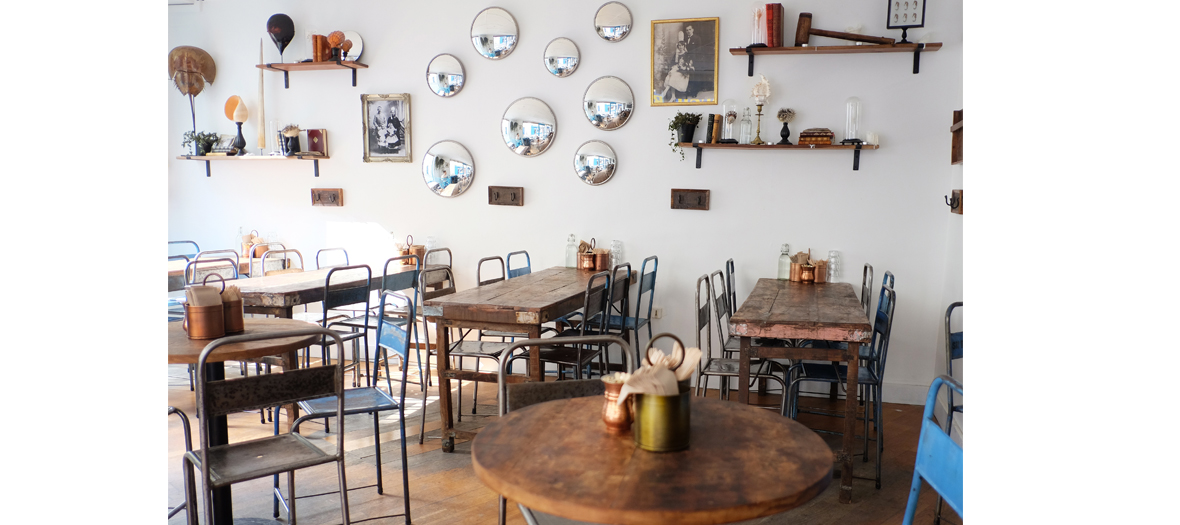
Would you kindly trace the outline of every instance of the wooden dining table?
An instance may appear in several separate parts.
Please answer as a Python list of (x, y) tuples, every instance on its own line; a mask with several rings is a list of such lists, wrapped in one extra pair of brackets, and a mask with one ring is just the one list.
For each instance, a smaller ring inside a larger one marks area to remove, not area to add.
[[(442, 443), (444, 452), (452, 452), (456, 439), (467, 439), (472, 435), (454, 430), (452, 405), (449, 394), (451, 380), (465, 380), (497, 383), (497, 374), (483, 372), (451, 369), (449, 365), (449, 328), (489, 330), (527, 334), (528, 339), (540, 338), (542, 324), (554, 321), (583, 307), (587, 283), (596, 272), (564, 267), (553, 267), (506, 280), (425, 301), (423, 305), (433, 311), (425, 311), (427, 321), (436, 323), (437, 372), (441, 392), (439, 405), (442, 424)], [(530, 346), (527, 376), (508, 375), (509, 382), (544, 381), (544, 373), (538, 348)]]
[[(850, 283), (805, 283), (763, 278), (758, 280), (752, 292), (730, 319), (730, 334), (740, 337), (738, 399), (741, 404), (748, 403), (750, 387), (750, 363), (752, 359), (783, 358), (798, 360), (844, 361), (847, 365), (847, 375), (842, 446), (835, 460), (841, 465), (840, 502), (851, 503), (853, 471), (852, 463), (857, 411), (857, 384), (860, 345), (871, 341), (872, 326)], [(847, 342), (847, 349), (775, 346), (771, 341), (796, 339)], [(753, 344), (753, 338), (763, 338), (764, 344)]]
[[(277, 355), (282, 356), (283, 370), (294, 370), (298, 367), (297, 350), (306, 347), (319, 339), (316, 335), (302, 336), (223, 345), (211, 353), (206, 362), (206, 373), (209, 381), (225, 380), (224, 361), (245, 360)], [(168, 364), (197, 364), (202, 351), (213, 339), (204, 340), (190, 339), (184, 330), (182, 322), (169, 322), (168, 327)], [(295, 320), (276, 318), (245, 318), (245, 332), (230, 335), (242, 335), (279, 332), (307, 328), (307, 323)], [(213, 490), (214, 515), (212, 521), (216, 524), (232, 524), (232, 490), (228, 486)], [(213, 418), (210, 425), (209, 441), (212, 446), (228, 444), (228, 416), (221, 415)], [(298, 418), (298, 409), (296, 405), (287, 405), (288, 426)]]
[[(179, 259), (169, 259), (168, 264), (168, 291), (173, 291), (183, 289), (185, 285), (185, 271), (191, 261)], [(221, 262), (204, 262), (196, 266), (196, 280), (200, 281), (210, 274), (216, 273), (227, 279), (231, 279), (233, 275), (232, 264)], [(238, 262), (239, 269), (238, 274), (245, 276), (249, 270), (249, 259)], [(258, 265), (262, 262), (257, 260)]]
[(833, 468), (832, 451), (820, 436), (790, 418), (743, 404), (694, 396), (690, 403), (690, 441), (688, 449), (674, 452), (650, 452), (637, 448), (630, 431), (617, 435), (608, 433), (602, 419), (603, 396), (592, 396), (539, 403), (511, 412), (483, 428), (472, 443), (472, 463), (477, 477), (492, 490), (530, 509), (565, 518), (597, 523), (706, 525), (750, 520), (787, 511), (815, 498), (829, 486)]

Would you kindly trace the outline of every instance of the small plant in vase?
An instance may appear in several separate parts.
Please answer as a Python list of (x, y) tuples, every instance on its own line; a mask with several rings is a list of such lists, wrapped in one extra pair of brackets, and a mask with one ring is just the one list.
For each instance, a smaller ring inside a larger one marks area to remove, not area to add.
[(796, 113), (792, 108), (781, 108), (777, 114), (777, 118), (783, 125), (780, 135), (782, 140), (777, 144), (782, 145), (792, 145), (792, 143), (789, 139), (790, 134), (789, 123), (795, 119)]
[(212, 150), (213, 146), (218, 142), (219, 137), (216, 133), (187, 131), (183, 134), (182, 147), (194, 146), (194, 156), (201, 156), (205, 155)]
[(671, 140), (669, 145), (674, 152), (679, 152), (683, 161), (684, 157), (683, 149), (678, 144), (682, 142), (692, 142), (694, 131), (701, 118), (700, 114), (678, 112), (670, 121), (668, 128), (671, 133)]

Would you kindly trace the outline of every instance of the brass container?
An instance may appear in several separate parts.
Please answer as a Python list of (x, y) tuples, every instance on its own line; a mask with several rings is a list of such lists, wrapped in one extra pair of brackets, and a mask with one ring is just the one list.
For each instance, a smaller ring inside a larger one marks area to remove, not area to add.
[(602, 271), (609, 271), (610, 253), (605, 253), (603, 254), (595, 254), (595, 271), (601, 272)]
[(185, 304), (185, 315), (182, 327), (187, 333), (189, 338), (201, 340), (208, 339), (215, 339), (226, 335), (223, 305), (216, 305), (199, 307)]
[(630, 428), (632, 423), (631, 408), (631, 400), (630, 398), (621, 405), (617, 402), (623, 383), (610, 383), (604, 381), (605, 390), (604, 394), (605, 398), (602, 412), (602, 416), (608, 432), (615, 434), (621, 434), (627, 432)]
[(801, 272), (801, 282), (808, 283), (813, 283), (815, 280), (815, 266), (811, 265), (802, 265)]
[(577, 268), (580, 270), (584, 270), (595, 271), (596, 267), (596, 260), (593, 253), (578, 253), (578, 261)]
[(653, 452), (667, 452), (683, 450), (689, 447), (690, 427), (690, 407), (691, 391), (685, 380), (679, 383), (680, 394), (672, 396), (636, 395), (633, 406), (634, 412), (634, 425), (633, 434), (634, 440), (639, 448)]
[(802, 265), (798, 263), (794, 263), (792, 262), (790, 266), (789, 281), (792, 282), (802, 282)]
[(234, 301), (223, 301), (224, 330), (226, 334), (231, 334), (244, 332), (244, 308), (243, 301), (241, 299)]
[(827, 275), (827, 263), (822, 261), (815, 265), (814, 274), (814, 283), (825, 283)]

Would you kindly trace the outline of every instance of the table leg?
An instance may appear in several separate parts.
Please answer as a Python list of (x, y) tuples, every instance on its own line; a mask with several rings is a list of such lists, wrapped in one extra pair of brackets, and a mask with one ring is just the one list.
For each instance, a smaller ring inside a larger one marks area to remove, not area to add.
[[(750, 346), (751, 338), (744, 336), (740, 338), (739, 363), (739, 373), (738, 377), (739, 381), (739, 392), (738, 402), (744, 405), (748, 404), (750, 391), (749, 387), (750, 367)], [(722, 380), (728, 380), (726, 377)]]
[[(540, 350), (540, 346), (533, 346), (528, 349), (529, 353), (529, 360), (528, 364), (529, 372), (529, 376), (535, 381), (544, 381), (544, 370), (541, 362), (539, 358)], [(529, 339), (536, 339), (540, 338), (541, 329), (540, 325), (530, 325), (527, 331)]]
[(853, 448), (855, 440), (855, 430), (857, 418), (857, 405), (859, 354), (859, 343), (852, 342), (848, 343), (847, 367), (847, 376), (844, 426), (841, 452), (838, 458), (841, 464), (841, 482), (839, 498), (840, 503), (850, 503), (852, 496), (853, 464)]
[[(282, 364), (284, 371), (289, 371), (298, 369), (298, 354), (295, 349), (282, 355)], [(290, 404), (285, 406), (288, 418), (288, 422), (287, 431), (290, 432), (294, 422), (299, 416), (298, 404)]]
[[(212, 523), (219, 525), (232, 525), (233, 520), (232, 505), (232, 493), (230, 485), (212, 490), (212, 496), (213, 512)], [(213, 417), (210, 427), (209, 441), (211, 446), (228, 444), (228, 423), (226, 414)], [(205, 364), (208, 381), (221, 381), (225, 379), (224, 362), (214, 362)], [(202, 413), (200, 417), (207, 417)], [(196, 504), (195, 500), (192, 504)]]
[(451, 403), (451, 385), (446, 373), (449, 368), (449, 349), (448, 330), (439, 318), (436, 323), (436, 344), (437, 354), (436, 364), (439, 388), (439, 402), (441, 425), (441, 436), (444, 452), (453, 452), (455, 436), (454, 437), (453, 417)]

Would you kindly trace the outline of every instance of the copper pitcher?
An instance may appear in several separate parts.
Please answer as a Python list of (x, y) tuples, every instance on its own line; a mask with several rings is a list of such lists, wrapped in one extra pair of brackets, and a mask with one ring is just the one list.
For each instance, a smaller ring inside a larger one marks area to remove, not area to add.
[(626, 400), (622, 405), (618, 404), (618, 399), (623, 383), (614, 383), (604, 381), (605, 390), (604, 394), (605, 398), (602, 413), (603, 420), (608, 431), (613, 434), (620, 434), (629, 431), (632, 423), (631, 410), (631, 399)]

